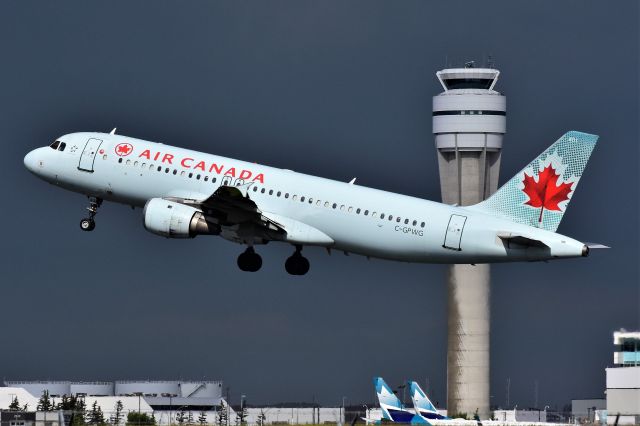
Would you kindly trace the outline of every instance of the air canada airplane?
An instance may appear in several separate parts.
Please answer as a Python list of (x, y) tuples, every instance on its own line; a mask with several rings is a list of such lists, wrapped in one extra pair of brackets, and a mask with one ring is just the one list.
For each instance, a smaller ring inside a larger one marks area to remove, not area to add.
[(288, 242), (296, 249), (284, 264), (288, 273), (303, 276), (309, 269), (309, 262), (301, 253), (304, 246), (318, 246), (371, 257), (409, 262), (464, 264), (523, 261), (540, 261), (587, 256), (592, 245), (555, 233), (597, 140), (597, 136), (573, 131), (564, 135), (485, 201), (469, 207), (453, 206), (355, 185), (355, 179), (346, 183), (118, 135), (114, 130), (110, 133), (74, 133), (61, 136), (50, 145), (30, 151), (24, 158), (25, 167), (38, 177), (54, 185), (89, 197), (88, 216), (80, 221), (82, 231), (93, 231), (95, 215), (104, 200), (143, 208), (143, 226), (152, 233), (169, 238), (192, 238), (198, 235), (216, 235), (248, 247), (236, 260), (240, 270), (254, 272), (261, 268), (262, 260), (254, 247), (272, 241)]

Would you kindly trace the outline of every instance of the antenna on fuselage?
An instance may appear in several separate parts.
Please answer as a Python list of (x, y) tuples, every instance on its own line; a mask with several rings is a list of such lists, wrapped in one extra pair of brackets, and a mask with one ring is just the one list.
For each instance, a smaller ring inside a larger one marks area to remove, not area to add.
[(114, 126), (113, 130), (108, 134), (112, 135), (115, 135), (117, 127), (116, 129)]

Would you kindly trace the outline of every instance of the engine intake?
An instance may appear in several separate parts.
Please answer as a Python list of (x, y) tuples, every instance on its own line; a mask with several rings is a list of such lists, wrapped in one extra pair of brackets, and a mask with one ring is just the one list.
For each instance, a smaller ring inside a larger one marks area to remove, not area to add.
[(217, 224), (207, 221), (202, 211), (194, 207), (159, 198), (153, 198), (148, 201), (144, 207), (143, 216), (144, 226), (149, 232), (169, 238), (193, 238), (197, 235), (208, 235), (220, 233), (220, 228)]

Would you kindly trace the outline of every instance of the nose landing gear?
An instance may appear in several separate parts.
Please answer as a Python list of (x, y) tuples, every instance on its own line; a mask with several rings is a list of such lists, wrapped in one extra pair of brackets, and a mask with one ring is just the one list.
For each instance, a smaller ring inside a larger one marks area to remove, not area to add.
[(301, 254), (302, 246), (296, 245), (296, 250), (293, 255), (288, 258), (285, 263), (285, 268), (288, 273), (292, 275), (304, 275), (308, 272), (310, 268), (310, 264), (308, 260)]
[(239, 255), (237, 261), (238, 267), (243, 271), (252, 272), (256, 272), (261, 268), (262, 264), (262, 259), (260, 255), (256, 253), (253, 247), (248, 247), (245, 252)]
[(89, 197), (90, 205), (86, 208), (89, 212), (89, 218), (83, 218), (80, 222), (80, 226), (81, 230), (86, 231), (91, 231), (95, 229), (95, 222), (94, 218), (97, 213), (97, 209), (99, 208), (102, 203), (102, 199), (95, 197)]

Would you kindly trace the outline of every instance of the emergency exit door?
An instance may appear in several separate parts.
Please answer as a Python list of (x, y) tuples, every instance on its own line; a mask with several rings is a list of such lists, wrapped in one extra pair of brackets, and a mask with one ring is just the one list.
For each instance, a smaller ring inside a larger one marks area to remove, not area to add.
[(87, 141), (81, 154), (79, 162), (78, 169), (90, 172), (94, 172), (94, 163), (96, 155), (101, 144), (102, 144), (102, 140), (92, 138)]
[(464, 228), (467, 217), (453, 214), (450, 218), (446, 232), (443, 247), (454, 250), (461, 251), (461, 238)]

